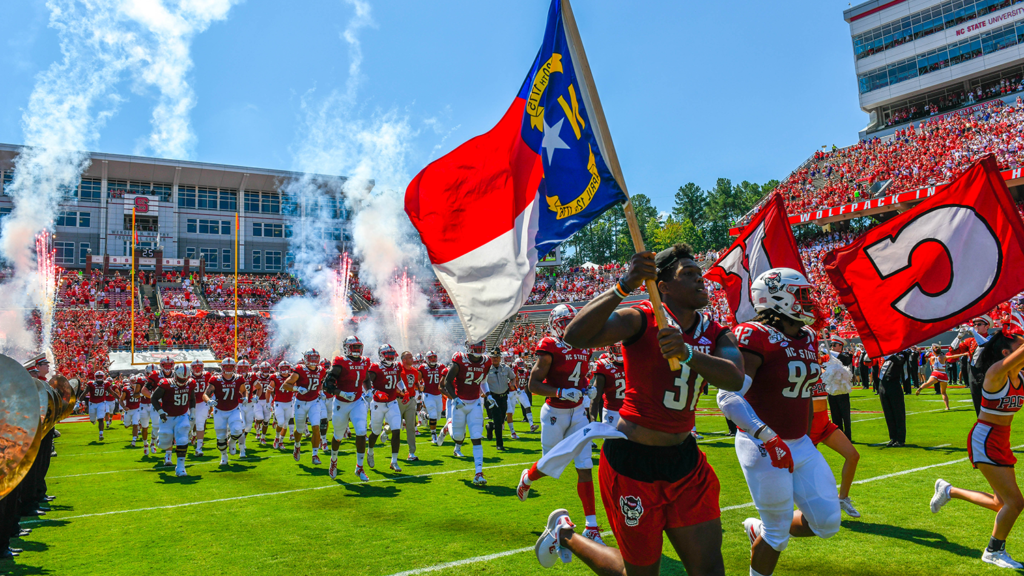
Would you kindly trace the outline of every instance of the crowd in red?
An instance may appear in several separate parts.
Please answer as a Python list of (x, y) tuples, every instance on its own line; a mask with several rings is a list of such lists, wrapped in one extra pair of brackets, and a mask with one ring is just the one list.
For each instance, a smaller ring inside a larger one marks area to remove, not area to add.
[(867, 139), (847, 148), (816, 152), (808, 163), (792, 174), (775, 189), (783, 194), (788, 213), (795, 214), (869, 198), (871, 184), (889, 180), (893, 181), (886, 194), (915, 190), (951, 180), (985, 154), (994, 153), (1001, 168), (1017, 167), (1024, 163), (1024, 103), (1019, 96), (1015, 105), (1006, 105), (1000, 100), (989, 102), (978, 112), (913, 124), (884, 139)]
[[(129, 310), (105, 310), (57, 308), (54, 319), (52, 345), (59, 372), (68, 377), (91, 375), (96, 371), (107, 368), (108, 353), (112, 349), (130, 345), (131, 319)], [(135, 347), (143, 347), (158, 344), (149, 340), (148, 331), (154, 321), (153, 314), (137, 309), (135, 319)]]
[[(280, 300), (289, 296), (302, 294), (303, 291), (297, 279), (285, 274), (268, 275), (238, 274), (238, 308), (246, 310), (269, 310)], [(216, 310), (234, 309), (234, 275), (207, 275), (203, 283), (205, 295), (210, 308)]]
[(82, 272), (74, 272), (63, 274), (59, 281), (56, 298), (58, 306), (68, 308), (72, 307), (83, 308), (111, 309), (115, 310), (130, 306), (129, 280), (118, 273), (105, 278), (99, 271), (94, 270), (89, 276)]
[(166, 310), (194, 310), (201, 307), (201, 301), (193, 292), (191, 287), (184, 287), (169, 286), (160, 288), (160, 296), (163, 308)]

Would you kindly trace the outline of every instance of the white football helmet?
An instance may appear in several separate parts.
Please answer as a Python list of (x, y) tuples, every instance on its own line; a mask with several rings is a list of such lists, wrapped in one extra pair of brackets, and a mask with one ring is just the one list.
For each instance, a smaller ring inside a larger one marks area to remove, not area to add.
[(815, 323), (814, 303), (811, 297), (811, 291), (813, 287), (801, 272), (788, 268), (773, 268), (759, 275), (751, 285), (751, 298), (755, 311), (760, 312), (767, 310), (772, 310), (797, 322), (809, 325)]
[(566, 304), (560, 304), (551, 311), (549, 318), (549, 329), (552, 334), (561, 340), (564, 336), (564, 331), (567, 326), (577, 314), (577, 310), (573, 306)]
[(179, 383), (183, 383), (187, 381), (189, 377), (188, 368), (183, 364), (179, 364), (174, 367), (173, 373), (175, 380)]
[(349, 336), (344, 340), (343, 347), (346, 356), (353, 358), (357, 358), (361, 357), (363, 350), (363, 344), (357, 336)]
[(220, 363), (220, 367), (223, 375), (230, 376), (235, 374), (237, 365), (234, 359), (229, 357), (225, 357)]

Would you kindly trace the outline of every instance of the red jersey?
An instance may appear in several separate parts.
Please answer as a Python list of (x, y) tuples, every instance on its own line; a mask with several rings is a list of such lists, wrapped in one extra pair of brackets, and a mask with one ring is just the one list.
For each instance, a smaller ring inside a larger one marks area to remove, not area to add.
[(136, 393), (134, 384), (129, 383), (122, 386), (125, 405), (126, 409), (131, 410), (137, 409), (140, 407), (142, 396), (140, 393)]
[(465, 401), (472, 401), (481, 398), (480, 389), (491, 366), (491, 360), (488, 356), (480, 355), (481, 360), (476, 362), (471, 361), (468, 354), (461, 352), (453, 354), (452, 363), (459, 367), (459, 371), (453, 383), (457, 397)]
[(275, 376), (271, 375), (264, 375), (261, 373), (257, 373), (253, 379), (251, 388), (252, 400), (256, 401), (265, 399), (267, 391), (271, 389), (273, 385), (272, 380)]
[(745, 397), (758, 416), (784, 440), (798, 439), (809, 432), (809, 406), (814, 388), (820, 381), (820, 371), (817, 335), (808, 327), (802, 328), (799, 336), (791, 338), (775, 328), (756, 322), (738, 324), (733, 330), (738, 340), (740, 349), (761, 357), (762, 362)]
[[(364, 381), (370, 369), (372, 363), (368, 357), (361, 357), (357, 360), (347, 357), (343, 357), (339, 356), (334, 358), (332, 366), (342, 366), (342, 375), (337, 379), (336, 385), (339, 391), (352, 393), (356, 394), (355, 402), (363, 392), (362, 382)], [(339, 401), (346, 402), (341, 396), (336, 396)]]
[(620, 411), (625, 395), (626, 384), (624, 367), (620, 364), (616, 364), (607, 360), (599, 360), (596, 364), (593, 376), (600, 375), (604, 377), (603, 398), (604, 410)]
[(406, 392), (403, 396), (403, 400), (407, 402), (414, 398), (418, 390), (417, 384), (422, 384), (423, 378), (420, 372), (415, 367), (405, 368), (403, 364), (402, 369), (402, 378), (406, 388)]
[(521, 390), (528, 390), (531, 370), (525, 366), (515, 370), (517, 384), (517, 388)]
[(958, 346), (955, 348), (950, 347), (946, 355), (953, 355), (957, 354), (968, 353), (967, 359), (972, 361), (978, 347), (975, 337), (971, 336), (960, 341)]
[(165, 393), (161, 400), (161, 406), (166, 414), (171, 417), (184, 415), (188, 412), (190, 401), (196, 392), (195, 391), (198, 385), (194, 379), (190, 378), (184, 383), (180, 384), (174, 379), (161, 378), (158, 383), (158, 387), (164, 389)]
[(237, 408), (242, 398), (245, 381), (243, 377), (236, 375), (230, 380), (225, 379), (224, 375), (218, 375), (212, 379), (209, 385), (212, 389), (213, 395), (217, 404), (216, 408), (222, 411), (229, 411)]
[(105, 386), (106, 393), (104, 399), (106, 401), (114, 401), (116, 398), (114, 391), (116, 386), (118, 386), (117, 382), (109, 381)]
[(152, 402), (150, 397), (142, 394), (141, 393), (142, 388), (146, 386), (146, 380), (139, 380), (140, 388), (140, 400), (141, 404), (145, 406), (147, 405), (151, 405)]
[(241, 380), (242, 382), (239, 388), (240, 393), (241, 403), (247, 404), (254, 400), (253, 394), (256, 387), (256, 375), (251, 373), (247, 375), (235, 375), (235, 380)]
[(388, 402), (396, 400), (399, 394), (398, 385), (402, 378), (402, 364), (395, 362), (388, 366), (381, 365), (377, 363), (371, 363), (369, 371), (375, 374), (375, 377), (372, 386), (374, 390), (373, 399), (378, 402)]
[(318, 400), (321, 382), (324, 372), (319, 365), (311, 370), (305, 365), (298, 365), (292, 371), (298, 375), (298, 379), (295, 383), (295, 388), (308, 388), (305, 394), (296, 392), (296, 400), (307, 402)]
[[(536, 350), (537, 354), (545, 353), (552, 356), (552, 363), (544, 381), (547, 385), (558, 389), (569, 388), (584, 390), (587, 386), (586, 376), (588, 371), (591, 354), (590, 350), (584, 349), (575, 349), (567, 345), (560, 339), (549, 336), (542, 339), (538, 344)], [(555, 408), (574, 408), (582, 405), (582, 400), (573, 402), (552, 397), (547, 397), (545, 402)]]
[(447, 367), (441, 364), (435, 364), (433, 367), (428, 364), (423, 364), (418, 369), (422, 376), (423, 386), (423, 392), (426, 394), (437, 395), (441, 395), (441, 386), (448, 371)]
[[(692, 430), (695, 423), (695, 413), (704, 378), (685, 364), (681, 364), (680, 370), (672, 371), (661, 353), (657, 335), (658, 331), (653, 307), (648, 300), (632, 307), (643, 313), (640, 333), (623, 343), (623, 364), (626, 383), (626, 389), (619, 411), (621, 418), (638, 425), (663, 432), (678, 434)], [(710, 314), (702, 311), (697, 313), (695, 323), (682, 331), (684, 341), (700, 352), (711, 355), (716, 350), (719, 339), (727, 330), (712, 318)], [(665, 307), (667, 321), (671, 326), (680, 327), (669, 309)]]
[(283, 377), (279, 374), (273, 374), (270, 379), (270, 383), (268, 389), (273, 395), (273, 401), (276, 402), (288, 403), (292, 401), (294, 397), (294, 392), (283, 390), (283, 383), (287, 378)]
[(1001, 389), (995, 392), (982, 391), (981, 412), (994, 415), (1011, 416), (1017, 412), (1024, 404), (1024, 386), (1018, 386), (1019, 379), (1024, 377), (1024, 372), (1017, 375), (1011, 375)]
[(96, 404), (107, 401), (105, 399), (107, 393), (107, 387), (105, 381), (99, 380), (90, 381), (86, 386), (86, 393), (91, 404)]
[(190, 371), (190, 377), (197, 382), (196, 391), (196, 396), (195, 401), (197, 404), (205, 402), (203, 396), (209, 385), (217, 376), (213, 373), (205, 370), (198, 376)]

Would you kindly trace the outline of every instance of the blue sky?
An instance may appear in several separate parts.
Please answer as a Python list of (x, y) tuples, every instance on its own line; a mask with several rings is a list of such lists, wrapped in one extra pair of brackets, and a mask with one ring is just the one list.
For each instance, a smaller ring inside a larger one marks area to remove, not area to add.
[[(718, 177), (759, 182), (783, 177), (821, 145), (850, 145), (867, 120), (858, 107), (850, 37), (841, 13), (850, 4), (831, 0), (772, 2), (628, 2), (605, 0), (576, 0), (574, 9), (630, 192), (648, 194), (660, 210), (670, 210), (675, 189), (689, 180), (710, 188)], [(389, 110), (407, 118), (412, 130), (405, 168), (410, 176), (431, 160), (492, 127), (511, 103), (538, 49), (544, 27), (548, 0), (489, 2), (454, 0), (443, 2), (392, 1), (372, 3), (372, 26), (358, 30), (363, 56), (354, 114), (369, 117)], [(345, 88), (349, 73), (349, 46), (341, 36), (353, 15), (352, 6), (339, 0), (290, 2), (249, 0), (233, 7), (227, 17), (194, 39), (191, 55), (194, 65), (189, 78), (199, 101), (190, 115), (197, 140), (191, 160), (291, 170), (301, 144), (302, 100)], [(5, 78), (0, 93), (0, 143), (23, 143), (21, 116), (37, 75), (60, 56), (57, 34), (47, 26), (49, 13), (42, 1), (4, 3), (5, 29), (0, 59)], [(95, 151), (129, 154), (137, 152), (150, 131), (150, 116), (157, 94), (134, 86), (128, 76), (115, 89), (123, 101), (91, 147)]]

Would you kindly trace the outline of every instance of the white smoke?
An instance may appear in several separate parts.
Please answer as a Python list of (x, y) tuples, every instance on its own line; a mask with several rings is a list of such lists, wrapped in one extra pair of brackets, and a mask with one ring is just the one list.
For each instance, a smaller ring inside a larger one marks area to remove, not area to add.
[[(168, 8), (159, 0), (94, 0), (81, 4), (72, 0), (49, 0), (50, 26), (57, 31), (62, 57), (39, 75), (22, 118), (25, 149), (15, 160), (15, 177), (5, 192), (13, 198), (13, 209), (0, 228), (0, 255), (13, 270), (13, 276), (0, 286), (0, 324), (4, 333), (0, 350), (20, 358), (37, 348), (28, 321), (30, 310), (42, 307), (34, 248), (36, 234), (53, 227), (56, 213), (65, 191), (73, 190), (88, 165), (88, 151), (108, 119), (115, 114), (122, 99), (115, 89), (127, 69), (160, 88), (160, 101), (154, 111), (154, 150), (181, 156), (193, 140), (187, 116), (195, 101), (184, 76), (191, 67), (188, 48), (191, 38), (215, 20), (225, 17), (231, 2), (227, 0), (178, 0)], [(43, 321), (43, 348), (48, 348), (50, 333), (45, 317)]]
[[(284, 191), (303, 204), (320, 206), (320, 210), (307, 211), (293, 227), (292, 249), (298, 274), (315, 288), (320, 296), (285, 299), (275, 308), (271, 332), (274, 347), (294, 355), (313, 345), (323, 352), (339, 351), (342, 339), (353, 332), (363, 341), (367, 355), (374, 355), (378, 345), (385, 343), (420, 353), (432, 348), (446, 355), (462, 343), (454, 341), (446, 322), (436, 320), (428, 311), (428, 298), (417, 285), (408, 291), (395, 279), (405, 273), (420, 280), (433, 279), (433, 274), (425, 265), (424, 249), (404, 211), (404, 191), (409, 180), (406, 159), (414, 133), (408, 117), (393, 109), (359, 117), (358, 88), (362, 80), (362, 51), (358, 31), (373, 24), (369, 4), (360, 0), (348, 0), (356, 12), (341, 37), (348, 44), (350, 59), (349, 74), (345, 92), (333, 91), (318, 102), (314, 89), (306, 93), (301, 102), (303, 121), (294, 153), (296, 170), (307, 175), (285, 185)], [(325, 288), (337, 280), (326, 266), (338, 258), (334, 244), (320, 240), (314, 231), (332, 225), (322, 206), (328, 197), (341, 197), (350, 216), (353, 258), (360, 261), (360, 280), (380, 300), (370, 314), (354, 324), (338, 325), (352, 314), (308, 322), (325, 309), (336, 310), (344, 307), (330, 300), (331, 291)], [(345, 175), (345, 181), (323, 179), (315, 174)], [(324, 334), (324, 326), (337, 330), (333, 334)], [(312, 311), (314, 316), (304, 316), (301, 311)]]

